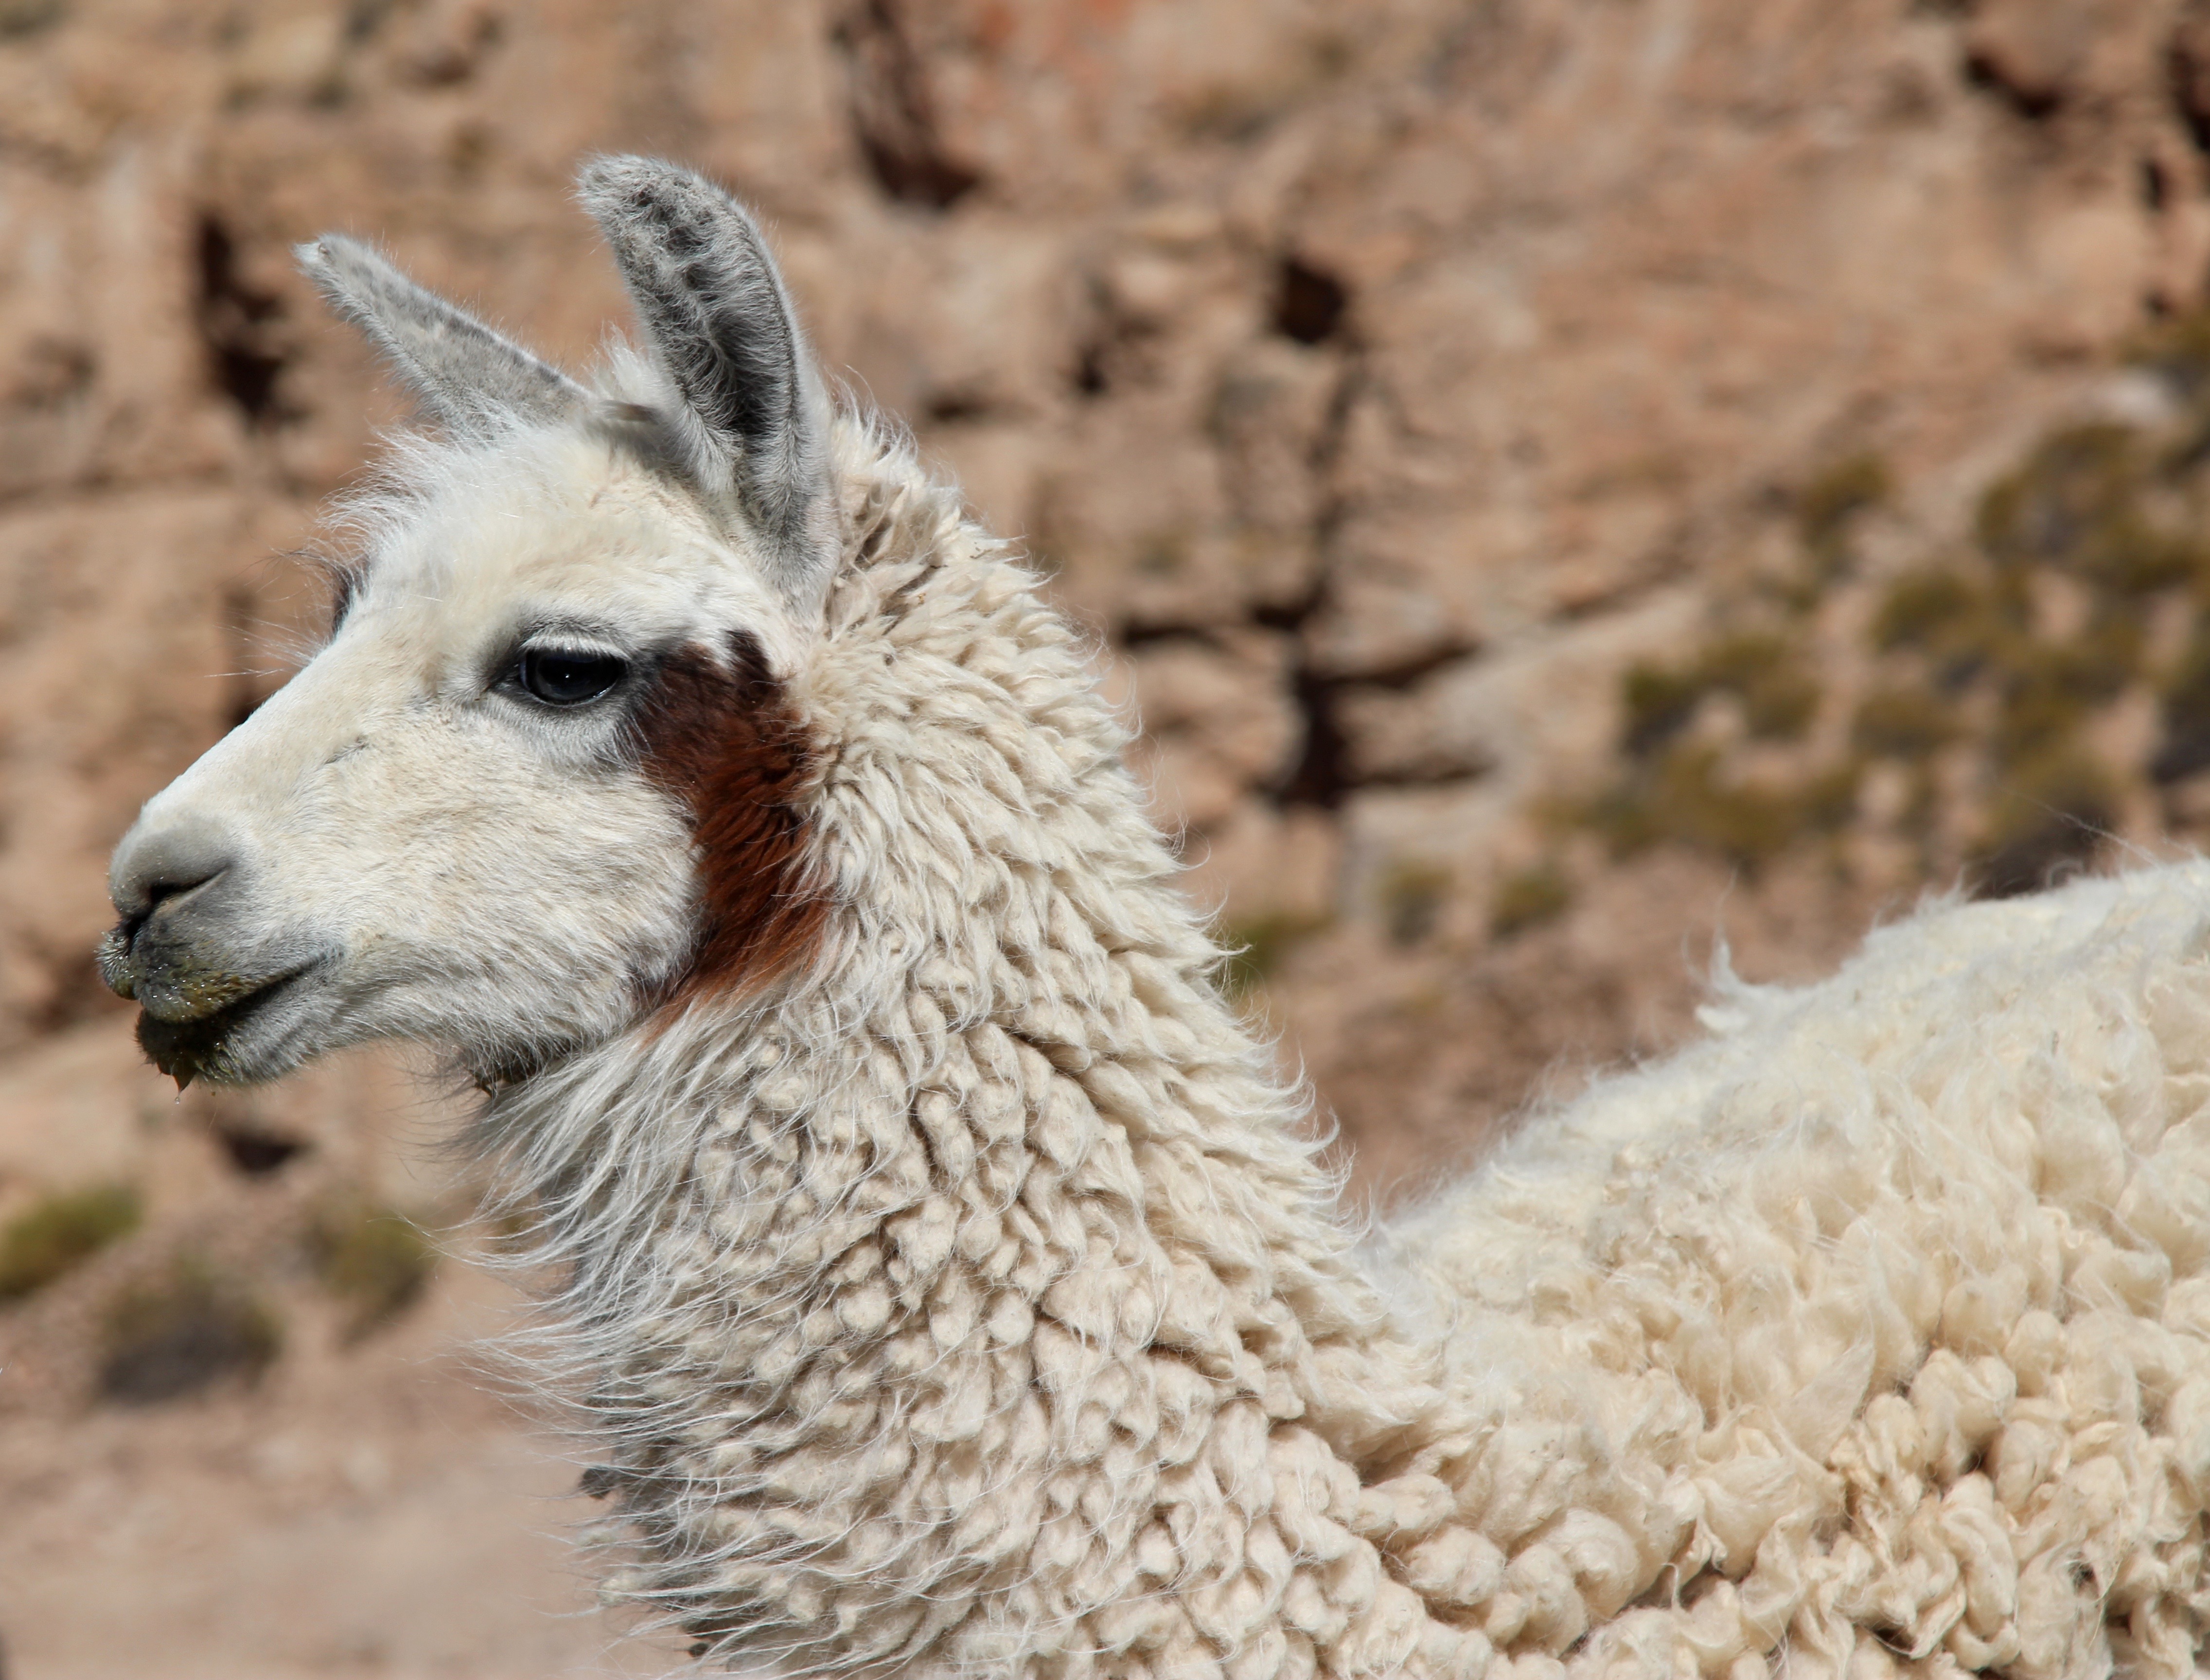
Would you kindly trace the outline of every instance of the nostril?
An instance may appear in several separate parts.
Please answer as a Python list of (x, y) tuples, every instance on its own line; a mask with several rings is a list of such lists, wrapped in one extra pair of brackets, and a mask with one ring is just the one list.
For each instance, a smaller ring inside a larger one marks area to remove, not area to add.
[(143, 888), (148, 902), (146, 912), (130, 919), (141, 923), (166, 900), (181, 895), (205, 884), (226, 871), (228, 864), (223, 864), (204, 873), (158, 877), (145, 883)]
[(111, 872), (111, 895), (129, 936), (160, 906), (208, 885), (233, 867), (238, 854), (231, 835), (213, 824), (186, 821), (128, 837), (118, 853)]
[(208, 869), (170, 869), (130, 881), (127, 897), (118, 894), (116, 902), (127, 936), (134, 940), (139, 929), (163, 906), (207, 885), (228, 870), (226, 861)]

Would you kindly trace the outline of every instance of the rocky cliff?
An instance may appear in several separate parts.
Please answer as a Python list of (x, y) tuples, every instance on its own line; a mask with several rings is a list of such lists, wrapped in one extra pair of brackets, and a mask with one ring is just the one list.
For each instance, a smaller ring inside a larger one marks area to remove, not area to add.
[[(240, 1549), (343, 1494), (364, 1526), (299, 1545), (317, 1581), (413, 1522), (437, 1557), (441, 1486), (506, 1510), (450, 1465), (493, 1463), (512, 1437), (438, 1352), (490, 1307), (391, 1231), (387, 1208), (456, 1220), (468, 1191), (408, 1150), (438, 1124), (374, 1066), (251, 1097), (172, 1103), (132, 1060), (125, 1019), (91, 973), (106, 851), (143, 798), (271, 690), (324, 608), (299, 551), (401, 411), (290, 267), (289, 244), (331, 226), (364, 234), (556, 357), (587, 359), (621, 302), (567, 183), (591, 149), (664, 151), (716, 172), (770, 220), (818, 345), (860, 396), (901, 413), (994, 525), (1025, 541), (1138, 709), (1160, 810), (1241, 954), (1234, 976), (1310, 1071), (1375, 1193), (1464, 1153), (1544, 1081), (1677, 1037), (1718, 934), (1754, 978), (1822, 966), (1879, 911), (1934, 886), (2005, 892), (2210, 822), (2210, 551), (2201, 519), (2210, 446), (2210, 6), (2191, 0), (0, 0), (0, 642), (14, 654), (0, 702), (0, 1413), (31, 1447), (0, 1450), (0, 1501), (89, 1545), (132, 1462), (178, 1500), (230, 1498)], [(104, 1575), (14, 1520), (0, 1526), (0, 1626), (53, 1673), (136, 1672), (118, 1653), (172, 1612), (88, 1619), (121, 1569), (181, 1581), (143, 1512)], [(301, 1619), (365, 1626), (346, 1662), (539, 1672), (552, 1661), (357, 1599)], [(211, 1672), (323, 1672), (335, 1647), (213, 1610), (196, 1604)], [(459, 1605), (504, 1587), (442, 1566), (390, 1592)], [(389, 1376), (402, 1344), (432, 1363), (435, 1404)], [(271, 1470), (254, 1442), (303, 1442)]]

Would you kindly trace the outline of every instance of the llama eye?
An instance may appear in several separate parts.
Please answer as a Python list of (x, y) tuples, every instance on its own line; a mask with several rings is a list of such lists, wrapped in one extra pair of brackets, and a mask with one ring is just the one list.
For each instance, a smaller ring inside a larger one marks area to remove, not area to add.
[(533, 648), (522, 653), (516, 672), (521, 685), (534, 696), (548, 704), (565, 707), (583, 704), (603, 695), (619, 683), (626, 671), (625, 662), (616, 656), (568, 650)]

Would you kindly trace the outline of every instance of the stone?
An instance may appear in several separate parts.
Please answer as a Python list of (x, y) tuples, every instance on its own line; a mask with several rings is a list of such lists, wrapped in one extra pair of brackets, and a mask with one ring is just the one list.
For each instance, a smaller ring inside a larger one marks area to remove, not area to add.
[[(561, 360), (587, 364), (623, 298), (568, 186), (589, 150), (656, 150), (699, 164), (761, 208), (824, 362), (860, 396), (890, 406), (1088, 629), (1145, 728), (1137, 752), (1206, 908), (1265, 961), (1264, 1004), (1369, 1189), (1470, 1155), (1551, 1075), (1659, 1046), (1688, 1030), (1707, 936), (1723, 925), (1753, 978), (1804, 972), (1853, 940), (1875, 905), (1961, 866), (1998, 766), (1961, 744), (1867, 775), (1842, 826), (1754, 866), (1677, 840), (1638, 850), (1573, 814), (1659, 770), (1622, 740), (1627, 673), (1689, 662), (1732, 615), (1785, 619), (1825, 692), (1854, 695), (1889, 581), (1970, 548), (1977, 499), (2052, 429), (2096, 416), (2163, 435), (2195, 400), (2167, 370), (2112, 369), (2202, 303), (2210, 261), (2210, 4), (2202, 0), (1837, 8), (1821, 0), (1713, 0), (1700, 8), (1441, 0), (1142, 0), (1079, 7), (943, 0), (606, 6), (581, 0), (260, 0), (251, 6), (0, 4), (0, 1205), (50, 1171), (160, 1175), (169, 1187), (132, 1254), (238, 1225), (300, 1191), (229, 1182), (190, 1116), (131, 1156), (153, 1076), (128, 1072), (127, 1014), (93, 978), (106, 853), (142, 800), (269, 693), (322, 619), (316, 505), (359, 477), (408, 406), (291, 268), (290, 244), (333, 226), (362, 234)], [(132, 1460), (156, 1508), (215, 1511), (225, 1429), (272, 1434), (295, 1373), (318, 1407), (373, 1391), (345, 1432), (372, 1445), (412, 1439), (401, 1391), (354, 1380), (377, 1356), (308, 1341), (239, 1412), (177, 1424), (172, 1456)], [(425, 1135), (383, 1072), (268, 1093), (254, 1123), (311, 1138), (327, 1183), (404, 1186), (397, 1133)], [(510, 1580), (462, 1528), (428, 1520), (404, 1472), (328, 1484), (472, 1605)], [(0, 1391), (22, 1448), (0, 1454), (0, 1503), (46, 1532), (49, 1465), (93, 1438), (59, 1377)], [(1722, 694), (1677, 738), (1772, 772), (1849, 750), (1851, 714), (1837, 698), (1798, 740), (1756, 738), (1750, 708)], [(1887, 499), (1850, 528), (1805, 606), (1804, 488), (1851, 459), (1879, 462)], [(2111, 809), (2129, 842), (2210, 832), (2205, 777), (2154, 786), (2128, 769)], [(97, 1621), (0, 1609), (20, 1665), (139, 1671), (143, 1655), (88, 1654)], [(315, 1641), (341, 1610), (314, 1602), (311, 1637), (256, 1601), (239, 1623), (303, 1675), (383, 1660)], [(2164, 702), (2142, 679), (2080, 732), (2121, 769), (2155, 749)], [(388, 1645), (409, 1668), (512, 1665), (456, 1611)], [(41, 1557), (38, 1599), (114, 1603), (170, 1577), (143, 1547), (75, 1598)], [(63, 1371), (97, 1315), (90, 1292), (16, 1337)], [(177, 1665), (232, 1672), (239, 1649), (178, 1631)], [(2143, 669), (2174, 670), (2193, 632), (2165, 610)], [(1494, 918), (1504, 882), (1540, 879), (1542, 917)], [(491, 1308), (457, 1292), (426, 1309), (458, 1336)], [(596, 1659), (595, 1632), (565, 1656), (531, 1647), (531, 1672)], [(281, 1243), (251, 1261), (285, 1288)]]

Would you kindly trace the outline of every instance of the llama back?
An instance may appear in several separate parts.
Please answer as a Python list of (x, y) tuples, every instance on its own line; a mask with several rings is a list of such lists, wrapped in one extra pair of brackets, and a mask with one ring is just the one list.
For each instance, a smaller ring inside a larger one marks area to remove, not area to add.
[(1786, 1656), (1794, 1668), (2002, 1669), (2022, 1676), (2191, 1671), (2205, 1624), (2201, 1507), (2210, 1473), (2210, 865), (2195, 861), (2010, 903), (1941, 907), (1879, 931), (1838, 976), (1804, 989), (1730, 987), (1706, 1014), (1710, 1040), (1531, 1121), (1476, 1174), (1398, 1218), (1374, 1238), (1375, 1266), (1398, 1310), (1443, 1346), (1450, 1366), (1428, 1439), (1386, 1483), (1389, 1551), (1429, 1605), (1475, 1622), (1501, 1651), (1559, 1653), (1594, 1627), (1569, 1666), (1669, 1668), (1685, 1647), (1706, 1673)]

